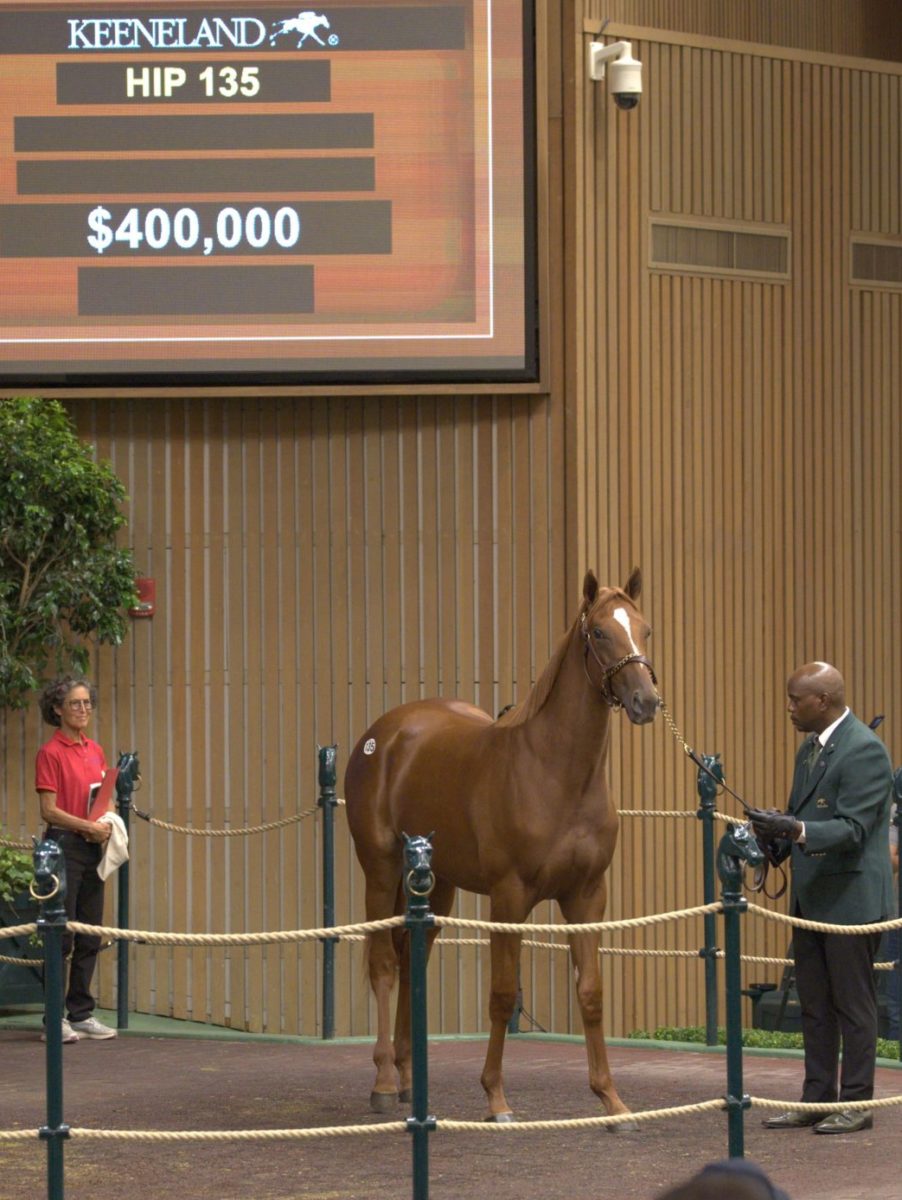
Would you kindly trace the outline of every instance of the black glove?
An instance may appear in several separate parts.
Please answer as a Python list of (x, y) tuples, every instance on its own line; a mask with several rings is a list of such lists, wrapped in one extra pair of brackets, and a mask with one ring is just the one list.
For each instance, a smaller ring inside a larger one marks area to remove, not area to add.
[(749, 808), (746, 815), (751, 822), (757, 836), (764, 841), (775, 841), (785, 837), (795, 841), (802, 829), (801, 823), (792, 815), (775, 809), (763, 810), (755, 808)]

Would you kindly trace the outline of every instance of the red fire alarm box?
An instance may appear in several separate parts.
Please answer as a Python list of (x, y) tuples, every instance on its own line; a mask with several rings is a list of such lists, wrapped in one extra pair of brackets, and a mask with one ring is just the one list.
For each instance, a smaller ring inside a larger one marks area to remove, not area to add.
[(134, 618), (148, 618), (153, 616), (155, 611), (155, 580), (151, 578), (141, 577), (135, 579), (135, 585), (138, 596), (138, 603), (129, 609), (129, 615)]

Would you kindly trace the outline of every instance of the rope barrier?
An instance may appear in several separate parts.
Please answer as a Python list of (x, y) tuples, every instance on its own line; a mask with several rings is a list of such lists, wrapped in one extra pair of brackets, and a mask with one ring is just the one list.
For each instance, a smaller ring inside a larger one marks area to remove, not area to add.
[[(700, 957), (699, 950), (662, 950), (638, 949), (622, 947), (605, 947), (601, 946), (598, 953), (619, 956), (641, 956), (689, 958), (696, 959)], [(490, 940), (486, 938), (457, 938), (438, 939), (435, 943), (436, 948), (444, 950), (462, 947), (490, 947)], [(552, 950), (570, 952), (569, 944), (524, 939), (521, 944), (523, 948)], [(350, 934), (342, 936), (340, 940), (353, 941), (365, 941), (365, 934)], [(770, 962), (790, 964), (791, 960), (765, 959), (750, 959), (746, 961)], [(721, 958), (725, 957), (724, 951), (717, 950), (714, 957)]]
[[(150, 824), (171, 832), (175, 832), (194, 836), (217, 837), (231, 837), (248, 835), (263, 832), (293, 824), (316, 814), (321, 808), (317, 805), (291, 816), (256, 826), (233, 828), (203, 829), (189, 826), (181, 826), (158, 819), (143, 811), (133, 807), (132, 811), (140, 818)], [(336, 805), (344, 805), (344, 799), (335, 799)]]
[(404, 926), (406, 918), (402, 915), (372, 922), (355, 924), (342, 927), (326, 927), (317, 929), (236, 934), (218, 934), (161, 933), (91, 925), (75, 921), (68, 922), (68, 927), (72, 932), (151, 945), (226, 946), (282, 943), (321, 940), (351, 934), (384, 931)]
[[(70, 1139), (85, 1140), (139, 1141), (141, 1142), (260, 1141), (292, 1140), (408, 1132), (406, 1122), (397, 1121), (358, 1126), (320, 1127), (301, 1129), (270, 1129), (189, 1131), (109, 1130), (69, 1127)], [(38, 1136), (38, 1131), (9, 1130), (0, 1132), (0, 1141), (26, 1140)]]
[[(209, 934), (165, 933), (86, 924), (75, 921), (68, 921), (68, 928), (77, 933), (154, 945), (189, 945), (198, 946), (268, 944), (323, 939), (390, 930), (405, 925), (407, 919), (402, 915), (376, 921), (315, 929), (235, 934)], [(450, 917), (435, 917), (436, 927), (485, 929), (494, 932), (523, 934), (523, 930), (579, 934), (614, 931), (625, 928), (634, 928), (721, 910), (720, 901), (707, 905), (675, 912), (619, 921), (581, 924), (530, 924), (502, 923)], [(37, 926), (24, 926), (15, 932), (31, 932)]]
[[(376, 921), (303, 930), (224, 934), (199, 934), (156, 932), (86, 924), (75, 921), (68, 921), (68, 928), (74, 932), (91, 936), (153, 945), (224, 946), (280, 943), (347, 938), (351, 940), (372, 932), (380, 932), (404, 926), (407, 918), (400, 915)], [(544, 923), (506, 923), (436, 915), (433, 920), (438, 929), (479, 929), (497, 933), (522, 934), (526, 931), (565, 934), (605, 933), (659, 924), (693, 916), (722, 912), (722, 902), (716, 901), (710, 904), (672, 912), (616, 921), (579, 924)], [(818, 931), (846, 934), (902, 929), (902, 918), (880, 923), (857, 926), (830, 925), (786, 916), (749, 902), (748, 911), (767, 918)], [(698, 957), (698, 951), (643, 950), (620, 947), (600, 948), (607, 954)], [(4, 933), (4, 937), (21, 936), (37, 932), (37, 924), (9, 928)], [(485, 939), (451, 939), (437, 943), (444, 946), (484, 944)], [(786, 959), (751, 956), (743, 961), (763, 963), (788, 964)], [(559, 949), (570, 949), (567, 944), (526, 941), (526, 945)]]
[(4, 940), (29, 936), (37, 933), (38, 927), (36, 923), (31, 923), (18, 926), (0, 927), (0, 936)]
[(747, 912), (802, 929), (819, 932), (846, 935), (870, 933), (881, 933), (892, 930), (902, 930), (902, 917), (883, 922), (855, 925), (840, 925), (817, 922), (776, 912), (750, 902), (747, 907)]
[[(814, 1104), (793, 1101), (789, 1103), (788, 1107), (805, 1112), (834, 1112), (850, 1110), (860, 1110), (869, 1111), (874, 1109), (896, 1107), (902, 1104), (902, 1096), (856, 1101), (843, 1100), (835, 1102)], [(787, 1101), (754, 1097), (750, 1097), (752, 1105), (764, 1108), (786, 1109)]]
[[(115, 1130), (69, 1127), (69, 1139), (88, 1141), (133, 1141), (145, 1143), (304, 1140), (323, 1138), (395, 1134), (408, 1132), (405, 1120), (364, 1125), (277, 1129), (177, 1131)], [(671, 1118), (727, 1110), (727, 1101), (721, 1097), (710, 1100), (659, 1109), (591, 1117), (520, 1121), (500, 1123), (437, 1118), (435, 1132), (499, 1135), (588, 1130), (615, 1126), (619, 1124), (648, 1123)], [(822, 1113), (884, 1109), (902, 1106), (902, 1096), (856, 1101), (811, 1104), (753, 1096), (749, 1096), (750, 1107), (783, 1110), (788, 1105), (803, 1112)], [(39, 1130), (0, 1130), (0, 1142), (36, 1140), (40, 1135)]]
[(440, 928), (456, 928), (483, 929), (499, 933), (523, 933), (524, 929), (553, 933), (598, 933), (629, 929), (669, 922), (686, 917), (722, 912), (722, 905), (719, 900), (709, 904), (678, 911), (637, 918), (631, 918), (614, 921), (579, 924), (531, 923), (527, 926), (516, 923), (486, 922), (474, 919), (434, 916), (435, 925)]
[(0, 837), (0, 846), (5, 846), (10, 848), (30, 851), (34, 848), (31, 843), (17, 841)]
[(644, 1123), (692, 1114), (726, 1109), (726, 1102), (721, 1098), (663, 1109), (624, 1113), (593, 1117), (519, 1121), (503, 1123), (467, 1121), (440, 1119), (437, 1124), (437, 1129), (449, 1132), (484, 1132), (489, 1131), (526, 1133), (571, 1130), (583, 1130), (609, 1127), (621, 1124)]
[(15, 957), (0, 955), (0, 963), (11, 965), (36, 968), (42, 970), (43, 968), (43, 962), (41, 958), (25, 959), (19, 957)]
[[(232, 828), (203, 829), (196, 827), (179, 825), (154, 817), (149, 813), (132, 806), (132, 810), (136, 816), (150, 824), (167, 831), (193, 836), (216, 837), (233, 837), (259, 833), (286, 826), (315, 815), (321, 808), (317, 805), (288, 817), (255, 826)], [(697, 810), (639, 810), (621, 809), (617, 811), (618, 816), (698, 819)], [(730, 823), (739, 823), (744, 819), (715, 811), (712, 815), (719, 820)], [(32, 849), (28, 843), (7, 842), (9, 845), (24, 849)], [(345, 798), (334, 798), (335, 806), (346, 806)]]

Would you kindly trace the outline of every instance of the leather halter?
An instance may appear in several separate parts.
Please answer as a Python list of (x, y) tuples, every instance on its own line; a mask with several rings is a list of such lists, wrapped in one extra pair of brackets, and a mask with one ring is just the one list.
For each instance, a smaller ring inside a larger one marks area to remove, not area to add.
[(591, 678), (588, 667), (588, 658), (590, 651), (594, 660), (602, 670), (602, 676), (599, 688), (603, 700), (616, 712), (624, 706), (611, 689), (610, 682), (617, 673), (630, 663), (638, 663), (647, 668), (653, 684), (657, 688), (657, 678), (651, 662), (643, 655), (635, 653), (626, 655), (612, 665), (605, 665), (597, 653), (585, 625), (587, 613), (582, 615), (583, 626), (582, 633), (584, 644), (584, 668), (587, 678), (592, 686), (596, 686)]

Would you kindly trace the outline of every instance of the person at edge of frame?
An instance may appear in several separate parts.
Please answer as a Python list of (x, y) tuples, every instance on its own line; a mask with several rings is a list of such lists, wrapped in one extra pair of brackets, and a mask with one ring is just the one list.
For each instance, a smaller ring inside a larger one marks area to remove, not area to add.
[[(63, 854), (66, 871), (65, 909), (68, 919), (91, 925), (103, 924), (104, 884), (96, 871), (112, 827), (105, 821), (93, 821), (88, 818), (90, 800), (108, 767), (102, 747), (85, 735), (96, 705), (96, 690), (88, 680), (64, 676), (45, 687), (39, 702), (43, 720), (57, 730), (37, 753), (35, 769), (41, 816), (46, 826), (44, 836), (58, 842)], [(100, 937), (67, 933), (63, 939), (63, 954), (70, 962), (62, 1025), (63, 1043), (74, 1043), (81, 1039), (104, 1040), (116, 1037), (117, 1032), (94, 1017), (95, 1002), (90, 989), (100, 945)]]
[[(838, 669), (826, 662), (813, 662), (796, 669), (787, 682), (788, 713), (795, 730), (808, 734), (797, 754), (787, 811), (752, 809), (748, 814), (758, 838), (769, 843), (777, 858), (792, 857), (790, 914), (805, 920), (835, 925), (865, 925), (886, 921), (893, 908), (889, 839), (892, 777), (890, 757), (881, 739), (846, 706), (844, 681)], [(801, 1011), (805, 1072), (801, 1103), (864, 1102), (873, 1098), (878, 1026), (878, 1011), (874, 964), (881, 933), (837, 934), (793, 926), (796, 982)], [(829, 1114), (793, 1108), (762, 1121), (769, 1130), (812, 1127), (817, 1134), (853, 1133), (873, 1127), (872, 1111), (851, 1108)]]
[(657, 1195), (655, 1200), (789, 1200), (788, 1194), (773, 1183), (765, 1171), (756, 1163), (748, 1159), (740, 1158), (709, 1163), (689, 1179)]

